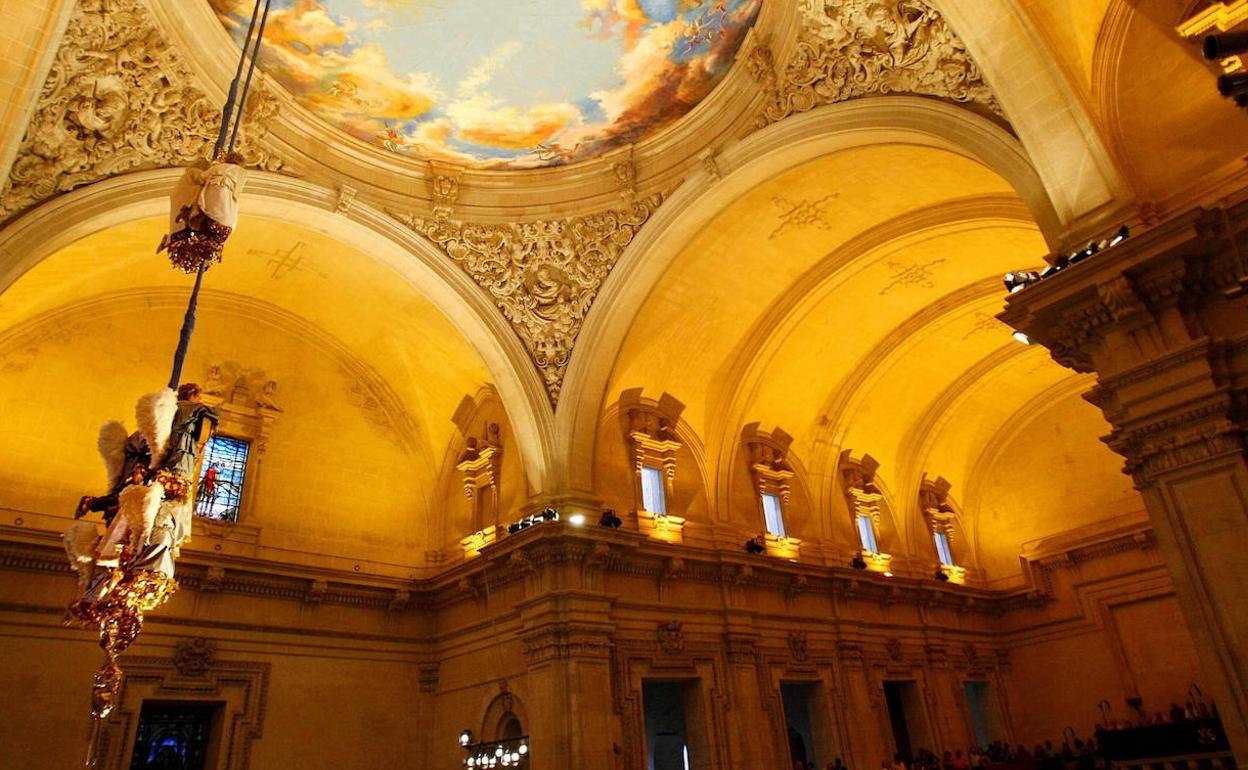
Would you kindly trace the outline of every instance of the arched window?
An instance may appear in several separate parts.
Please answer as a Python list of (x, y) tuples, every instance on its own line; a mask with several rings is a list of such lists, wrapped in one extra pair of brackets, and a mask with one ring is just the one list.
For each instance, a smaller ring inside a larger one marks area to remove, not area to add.
[(941, 476), (934, 480), (924, 479), (921, 484), (919, 494), (919, 505), (931, 535), (935, 553), (939, 563), (938, 570), (952, 582), (965, 582), (966, 569), (958, 565), (955, 556), (956, 513), (948, 499), (951, 484)]
[(884, 495), (874, 481), (880, 463), (868, 454), (856, 460), (850, 456), (850, 451), (846, 450), (841, 456), (840, 467), (841, 482), (851, 520), (861, 549), (854, 562), (855, 566), (890, 575), (892, 555), (884, 552), (880, 539)]

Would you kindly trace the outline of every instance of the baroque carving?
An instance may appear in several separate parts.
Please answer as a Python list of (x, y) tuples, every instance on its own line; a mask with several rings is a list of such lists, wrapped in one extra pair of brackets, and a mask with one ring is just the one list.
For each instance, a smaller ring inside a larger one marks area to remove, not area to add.
[(771, 50), (759, 45), (747, 56), (747, 64), (764, 91), (766, 106), (758, 122), (760, 127), (814, 108), (874, 94), (915, 94), (979, 105), (1000, 116), (1003, 112), (967, 49), (938, 11), (919, 0), (803, 0), (801, 6), (802, 28), (796, 50), (778, 75), (774, 67)]
[(790, 653), (794, 661), (799, 662), (804, 662), (809, 659), (807, 633), (799, 631), (791, 631), (788, 635), (788, 645)]
[(660, 624), (656, 631), (656, 640), (660, 651), (666, 654), (677, 654), (684, 650), (685, 642), (682, 623), (678, 621), (671, 621)]
[(175, 667), (181, 676), (203, 676), (210, 671), (215, 661), (215, 645), (207, 639), (200, 638), (179, 641), (176, 645), (172, 659)]
[(542, 376), (552, 405), (557, 403), (568, 361), (585, 317), (602, 284), (624, 250), (662, 202), (662, 194), (641, 197), (627, 206), (586, 216), (499, 225), (480, 225), (453, 220), (438, 211), (431, 220), (408, 215), (396, 217), (410, 228), (430, 240), (465, 270), (492, 298), (520, 338)]
[[(220, 109), (192, 83), (192, 71), (157, 28), (142, 0), (81, 0), (74, 9), (30, 123), (0, 197), (0, 220), (40, 201), (111, 176), (140, 169), (181, 166), (207, 158), (215, 142), (220, 122)], [(277, 100), (262, 88), (253, 88), (247, 103), (244, 125), (237, 148), (247, 166), (277, 172), (283, 163), (262, 146), (265, 127), (277, 112)]]

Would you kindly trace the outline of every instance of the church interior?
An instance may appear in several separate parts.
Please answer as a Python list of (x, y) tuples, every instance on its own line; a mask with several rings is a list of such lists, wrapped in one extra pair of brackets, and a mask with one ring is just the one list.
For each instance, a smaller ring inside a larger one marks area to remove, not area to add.
[(1233, 770), (1248, 753), (1248, 0), (4, 0), (0, 91), (0, 768), (134, 770), (519, 768), (537, 770)]

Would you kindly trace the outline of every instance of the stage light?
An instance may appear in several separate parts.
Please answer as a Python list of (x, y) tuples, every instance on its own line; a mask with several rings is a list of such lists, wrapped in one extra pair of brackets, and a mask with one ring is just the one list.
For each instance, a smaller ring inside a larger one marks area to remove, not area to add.
[(942, 568), (938, 567), (937, 568), (934, 576), (936, 580), (943, 582), (949, 581), (949, 577)]
[(581, 526), (584, 524), (585, 518), (583, 514), (579, 513), (576, 513), (569, 516), (568, 521), (571, 525), (576, 526)]
[(603, 511), (599, 521), (599, 526), (609, 528), (618, 529), (622, 524), (622, 519), (615, 514), (614, 510), (609, 509)]
[(473, 735), (471, 729), (464, 729), (459, 736), (459, 745), (462, 747), (467, 747), (471, 743)]
[(1207, 60), (1217, 60), (1240, 54), (1248, 53), (1248, 32), (1240, 32), (1215, 35), (1210, 35), (1205, 38), (1202, 48), (1202, 53)]
[(1024, 288), (1031, 283), (1038, 281), (1041, 275), (1034, 271), (1015, 271), (1005, 274), (1004, 279), (1005, 288), (1012, 294)]
[(861, 553), (857, 553), (850, 562), (850, 566), (855, 569), (861, 570), (865, 570), (868, 566)]
[(1130, 237), (1130, 229), (1127, 225), (1123, 225), (1111, 238), (1108, 243), (1109, 248), (1115, 246)]
[(893, 577), (893, 573), (890, 572), (892, 571), (887, 571), (883, 573), (882, 573), (884, 577), (888, 577), (889, 578)]
[(1029, 338), (1023, 331), (1016, 331), (1011, 335), (1014, 339), (1022, 344), (1027, 345), (1032, 344)]
[(744, 542), (744, 550), (748, 553), (756, 555), (764, 553), (766, 549), (761, 537), (757, 537), (755, 538), (751, 538)]
[(1227, 97), (1248, 93), (1248, 73), (1244, 72), (1223, 75), (1218, 78), (1217, 83), (1218, 91), (1222, 96)]

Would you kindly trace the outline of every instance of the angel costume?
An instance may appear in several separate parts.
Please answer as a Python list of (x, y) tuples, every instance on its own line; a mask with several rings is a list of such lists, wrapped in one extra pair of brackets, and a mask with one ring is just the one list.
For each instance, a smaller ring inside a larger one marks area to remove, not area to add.
[(71, 563), (78, 572), (83, 603), (99, 602), (124, 575), (146, 570), (174, 577), (174, 562), (181, 544), (189, 539), (193, 501), (191, 489), (201, 447), (218, 422), (216, 411), (198, 401), (198, 386), (184, 385), (178, 392), (187, 397), (180, 399), (171, 388), (141, 397), (135, 409), (139, 430), (128, 436), (120, 422), (111, 422), (102, 427), (99, 446), (109, 472), (110, 493), (97, 498), (84, 496), (75, 515), (78, 519), (89, 511), (101, 511), (108, 529), (102, 539), (98, 534), (97, 525), (87, 521), (76, 521), (65, 534), (64, 544)]

